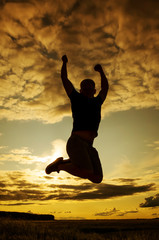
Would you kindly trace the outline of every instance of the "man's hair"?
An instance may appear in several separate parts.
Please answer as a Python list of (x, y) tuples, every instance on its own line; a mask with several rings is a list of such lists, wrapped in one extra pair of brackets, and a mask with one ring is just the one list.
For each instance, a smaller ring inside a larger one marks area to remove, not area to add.
[(94, 89), (95, 87), (95, 82), (91, 79), (85, 79), (81, 81), (80, 86), (82, 88), (83, 88), (87, 85), (89, 84), (90, 86), (91, 84)]

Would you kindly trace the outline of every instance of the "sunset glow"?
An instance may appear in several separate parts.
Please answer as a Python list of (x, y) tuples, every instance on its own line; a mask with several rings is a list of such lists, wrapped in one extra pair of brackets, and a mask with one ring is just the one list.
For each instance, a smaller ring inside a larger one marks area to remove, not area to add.
[[(113, 219), (136, 218), (159, 218), (159, 213), (159, 75), (159, 18), (158, 13), (159, 1), (151, 0), (125, 0), (121, 1), (117, 0), (70, 0), (66, 1), (56, 0), (5, 0), (0, 2), (0, 159), (0, 173), (1, 177), (0, 188), (0, 211), (14, 211), (53, 214), (56, 219)], [(60, 73), (62, 63), (61, 58), (66, 53), (68, 57), (68, 76), (78, 91), (82, 79), (89, 78), (93, 79), (96, 84), (97, 94), (100, 88), (100, 78), (93, 68), (95, 64), (101, 64), (108, 78), (110, 87), (107, 98), (102, 107), (102, 119), (97, 138), (95, 140), (94, 145), (97, 149), (103, 166), (104, 179), (101, 184), (93, 184), (87, 180), (74, 177), (62, 171), (59, 173), (45, 174), (45, 169), (47, 165), (59, 157), (67, 158), (66, 147), (67, 140), (71, 134), (72, 126), (70, 103), (62, 85)]]

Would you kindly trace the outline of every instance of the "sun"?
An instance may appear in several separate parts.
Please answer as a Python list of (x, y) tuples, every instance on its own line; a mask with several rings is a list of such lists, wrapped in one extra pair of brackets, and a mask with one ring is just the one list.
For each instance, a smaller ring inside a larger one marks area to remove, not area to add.
[(55, 160), (59, 157), (66, 157), (66, 142), (64, 140), (60, 139), (56, 139), (56, 140), (52, 142), (53, 149), (52, 150), (52, 159), (56, 159)]
[(60, 148), (56, 150), (51, 157), (53, 161), (57, 159), (59, 157), (63, 156), (63, 152), (61, 148)]
[(66, 158), (68, 157), (66, 153), (66, 143), (65, 141), (61, 139), (58, 139), (54, 141), (50, 144), (52, 144), (52, 148), (51, 155), (46, 156), (41, 159), (43, 163), (44, 162), (47, 162), (48, 164), (54, 161), (58, 158), (61, 157)]
[(40, 174), (44, 174), (45, 176), (45, 173), (44, 168), (45, 170), (46, 166), (55, 161), (57, 158), (62, 157), (65, 159), (69, 157), (68, 156), (66, 152), (66, 142), (64, 140), (58, 139), (56, 140), (51, 143), (52, 147), (50, 154), (44, 155), (40, 157), (41, 156), (37, 157), (36, 158), (36, 162), (39, 162), (38, 169), (42, 171)]

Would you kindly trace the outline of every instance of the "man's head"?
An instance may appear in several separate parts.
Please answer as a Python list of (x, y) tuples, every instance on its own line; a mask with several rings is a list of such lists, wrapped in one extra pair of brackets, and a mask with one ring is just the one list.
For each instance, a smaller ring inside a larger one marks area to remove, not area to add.
[(83, 95), (91, 98), (95, 96), (94, 95), (96, 92), (95, 86), (95, 82), (91, 79), (85, 79), (81, 81), (80, 88), (80, 93), (84, 94)]

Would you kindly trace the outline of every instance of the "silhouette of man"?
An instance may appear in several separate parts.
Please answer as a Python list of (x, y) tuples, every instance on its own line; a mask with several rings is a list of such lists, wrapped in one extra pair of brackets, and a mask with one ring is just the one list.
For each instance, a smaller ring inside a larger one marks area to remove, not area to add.
[(80, 92), (76, 91), (73, 85), (67, 76), (67, 66), (68, 60), (66, 54), (62, 58), (63, 63), (61, 70), (61, 78), (66, 92), (71, 101), (71, 105), (73, 121), (73, 127), (71, 136), (68, 140), (66, 149), (69, 157), (69, 159), (65, 160), (61, 157), (57, 158), (54, 162), (48, 165), (45, 170), (48, 175), (52, 172), (58, 172), (61, 170), (65, 171), (71, 174), (82, 178), (87, 179), (94, 183), (100, 183), (103, 178), (103, 174), (101, 165), (97, 150), (93, 147), (93, 143), (94, 139), (98, 134), (98, 129), (101, 118), (101, 107), (103, 103), (106, 98), (108, 90), (108, 82), (106, 77), (100, 64), (97, 64), (94, 68), (94, 70), (100, 73), (101, 79), (101, 89), (98, 95), (95, 98), (94, 95), (96, 92), (95, 85), (94, 81), (90, 79), (86, 79), (81, 82), (80, 87)]

